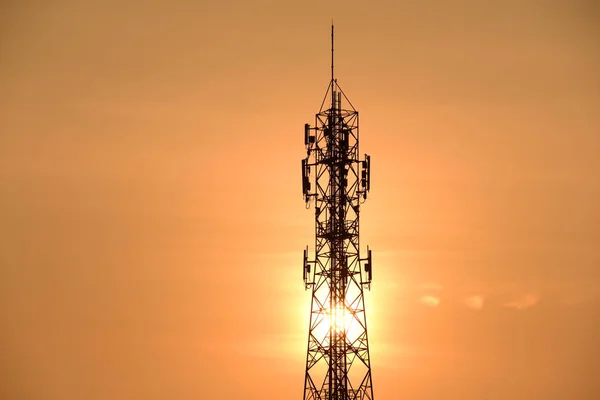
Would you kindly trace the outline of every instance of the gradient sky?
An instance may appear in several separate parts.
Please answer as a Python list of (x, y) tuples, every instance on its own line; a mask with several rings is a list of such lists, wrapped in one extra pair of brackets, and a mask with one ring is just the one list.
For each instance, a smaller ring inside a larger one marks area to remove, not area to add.
[(301, 282), (301, 249), (314, 241), (313, 210), (304, 210), (298, 161), (304, 156), (303, 124), (314, 120), (329, 80), (329, 31), (332, 16), (336, 24), (337, 78), (361, 116), (361, 151), (372, 155), (372, 191), (361, 213), (361, 241), (374, 249), (374, 285), (366, 300), (376, 399), (455, 400), (591, 400), (600, 398), (600, 7), (593, 1), (230, 1), (7, 1), (0, 2), (0, 398), (10, 400), (300, 399), (302, 394), (310, 296)]

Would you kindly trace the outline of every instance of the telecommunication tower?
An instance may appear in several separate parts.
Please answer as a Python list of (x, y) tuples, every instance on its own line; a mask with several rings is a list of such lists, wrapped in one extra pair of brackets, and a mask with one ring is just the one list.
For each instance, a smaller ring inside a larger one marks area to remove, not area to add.
[(363, 288), (370, 288), (372, 277), (371, 251), (367, 248), (366, 258), (361, 257), (359, 242), (359, 211), (370, 189), (370, 157), (365, 154), (364, 159), (359, 160), (359, 134), (358, 113), (342, 90), (334, 76), (334, 28), (332, 24), (331, 31), (331, 80), (320, 109), (315, 118), (315, 126), (305, 124), (304, 137), (307, 155), (302, 161), (302, 189), (307, 208), (314, 202), (315, 214), (315, 257), (309, 260), (308, 245), (304, 251), (303, 264), (303, 277), (306, 289), (312, 292), (304, 391), (304, 400), (356, 400), (373, 399), (373, 391)]

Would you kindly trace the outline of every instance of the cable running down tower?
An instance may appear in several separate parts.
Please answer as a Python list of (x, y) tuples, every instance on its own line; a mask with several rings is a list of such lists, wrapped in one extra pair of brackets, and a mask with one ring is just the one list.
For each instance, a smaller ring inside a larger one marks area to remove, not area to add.
[(359, 161), (359, 133), (358, 114), (338, 84), (334, 74), (334, 28), (332, 24), (331, 31), (331, 80), (313, 126), (305, 124), (304, 136), (307, 156), (302, 162), (302, 189), (307, 208), (314, 202), (315, 214), (315, 257), (309, 260), (308, 245), (304, 251), (303, 264), (303, 277), (306, 289), (312, 292), (304, 391), (304, 400), (373, 400), (373, 391), (363, 288), (370, 288), (372, 277), (371, 251), (367, 248), (367, 256), (361, 259), (359, 241), (359, 211), (370, 189), (370, 157), (365, 154), (364, 159)]

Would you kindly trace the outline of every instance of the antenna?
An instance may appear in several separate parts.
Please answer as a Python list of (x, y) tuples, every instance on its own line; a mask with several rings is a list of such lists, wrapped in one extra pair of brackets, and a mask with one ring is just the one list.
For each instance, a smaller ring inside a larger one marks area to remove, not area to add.
[(333, 21), (332, 19), (331, 32), (331, 74), (332, 86), (333, 88), (334, 74), (334, 28)]
[(334, 65), (334, 28), (333, 21), (332, 19), (331, 32), (331, 84), (331, 95), (332, 99), (331, 100), (332, 110), (335, 109), (335, 86)]

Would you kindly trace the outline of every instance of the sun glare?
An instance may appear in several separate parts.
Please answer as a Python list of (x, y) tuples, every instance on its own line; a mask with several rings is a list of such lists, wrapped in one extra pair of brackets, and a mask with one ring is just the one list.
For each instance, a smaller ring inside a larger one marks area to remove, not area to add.
[(339, 304), (331, 308), (326, 308), (321, 311), (318, 324), (313, 332), (317, 337), (322, 338), (326, 337), (331, 333), (335, 335), (343, 335), (351, 342), (355, 340), (362, 332), (361, 325), (356, 316), (354, 311), (343, 304)]
[(350, 326), (352, 321), (353, 317), (350, 311), (343, 305), (336, 305), (333, 309), (329, 309), (325, 312), (324, 321), (325, 326), (331, 329), (336, 333), (346, 332)]

